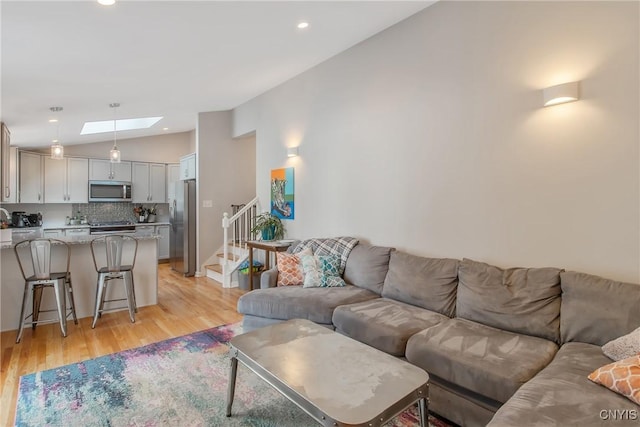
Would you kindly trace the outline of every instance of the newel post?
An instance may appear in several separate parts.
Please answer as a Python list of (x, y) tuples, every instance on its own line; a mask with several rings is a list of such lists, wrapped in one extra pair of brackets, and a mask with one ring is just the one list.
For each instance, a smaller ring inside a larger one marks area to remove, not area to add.
[(224, 211), (222, 220), (223, 234), (223, 256), (222, 267), (223, 283), (226, 279), (227, 270), (228, 248), (228, 236), (229, 220), (228, 213)]

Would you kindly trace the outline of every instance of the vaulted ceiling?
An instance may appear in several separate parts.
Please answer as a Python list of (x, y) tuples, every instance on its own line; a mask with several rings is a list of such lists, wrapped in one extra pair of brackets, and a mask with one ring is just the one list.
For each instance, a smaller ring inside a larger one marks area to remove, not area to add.
[[(94, 0), (80, 1), (1, 1), (1, 117), (11, 130), (12, 144), (24, 147), (48, 146), (58, 131), (62, 144), (78, 144), (109, 140), (112, 134), (79, 135), (84, 121), (113, 120), (114, 114), (108, 103), (118, 102), (122, 105), (116, 111), (118, 118), (164, 116), (162, 120), (149, 129), (119, 132), (118, 139), (194, 130), (198, 112), (226, 110), (231, 109), (385, 29), (428, 6), (433, 1), (293, 1), (283, 2), (261, 1), (119, 1), (112, 7), (101, 6)], [(54, 106), (63, 106), (57, 125), (47, 122), (53, 115), (49, 109)], [(307, 29), (298, 29), (297, 24), (303, 21), (310, 23)]]

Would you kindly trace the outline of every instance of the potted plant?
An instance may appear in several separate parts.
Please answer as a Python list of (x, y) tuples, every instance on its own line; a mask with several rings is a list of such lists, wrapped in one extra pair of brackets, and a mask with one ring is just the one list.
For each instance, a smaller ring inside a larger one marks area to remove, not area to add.
[(278, 240), (284, 238), (285, 229), (280, 218), (268, 212), (265, 212), (255, 217), (255, 224), (251, 230), (251, 232), (255, 234), (260, 233), (263, 240), (267, 241), (270, 240)]

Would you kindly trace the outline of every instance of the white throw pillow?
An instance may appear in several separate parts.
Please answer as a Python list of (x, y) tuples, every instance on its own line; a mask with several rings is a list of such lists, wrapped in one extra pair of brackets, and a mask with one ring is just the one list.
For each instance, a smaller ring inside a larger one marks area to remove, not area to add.
[(631, 357), (640, 353), (640, 327), (630, 333), (608, 342), (602, 346), (603, 353), (608, 357), (615, 361), (619, 361)]

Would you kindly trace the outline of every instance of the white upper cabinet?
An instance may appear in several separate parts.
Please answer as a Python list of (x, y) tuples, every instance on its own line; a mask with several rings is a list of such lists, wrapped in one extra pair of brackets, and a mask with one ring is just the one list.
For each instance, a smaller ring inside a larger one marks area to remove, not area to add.
[(166, 169), (165, 164), (135, 162), (132, 165), (132, 194), (134, 203), (166, 203)]
[(43, 203), (42, 156), (39, 154), (24, 152), (20, 152), (19, 155), (20, 159), (19, 198), (19, 203)]
[(189, 155), (181, 157), (180, 162), (180, 179), (183, 180), (196, 179), (196, 154), (194, 153)]
[(0, 179), (2, 190), (0, 200), (6, 203), (14, 203), (18, 202), (17, 195), (17, 148), (13, 147), (10, 147), (10, 132), (3, 122), (1, 125), (1, 139), (0, 154), (1, 162), (0, 171), (1, 169)]
[[(9, 156), (9, 162), (7, 178), (3, 180), (2, 202), (9, 203), (18, 203), (18, 149), (15, 147), (9, 147), (8, 158)], [(4, 173), (4, 166), (3, 167), (3, 175)]]
[(55, 160), (45, 156), (44, 161), (44, 203), (88, 203), (88, 159), (80, 158), (67, 158), (60, 160)]
[(89, 180), (104, 180), (125, 181), (129, 182), (132, 181), (132, 163), (123, 161), (119, 163), (113, 163), (109, 160), (95, 159), (89, 159)]
[(167, 164), (167, 203), (172, 204), (172, 202), (175, 198), (175, 188), (176, 182), (180, 181), (180, 164)]

